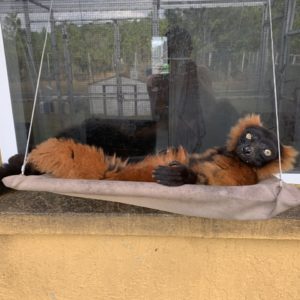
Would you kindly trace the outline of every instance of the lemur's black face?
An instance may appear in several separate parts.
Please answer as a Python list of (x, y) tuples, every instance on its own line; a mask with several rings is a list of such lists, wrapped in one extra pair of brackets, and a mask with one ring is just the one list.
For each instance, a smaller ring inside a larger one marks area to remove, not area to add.
[(242, 135), (240, 137), (235, 151), (238, 156), (242, 161), (255, 167), (262, 167), (268, 163), (278, 158), (277, 139), (275, 135), (271, 132), (263, 127), (256, 126), (246, 128)]

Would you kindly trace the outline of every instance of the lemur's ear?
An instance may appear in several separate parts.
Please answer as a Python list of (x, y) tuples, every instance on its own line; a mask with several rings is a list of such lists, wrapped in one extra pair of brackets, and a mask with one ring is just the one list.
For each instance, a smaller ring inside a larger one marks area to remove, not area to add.
[(231, 128), (226, 145), (226, 147), (228, 151), (232, 151), (235, 149), (239, 139), (241, 135), (247, 127), (258, 126), (263, 126), (259, 115), (255, 114), (250, 114), (252, 115), (247, 115), (246, 117), (239, 119), (239, 120), (236, 125)]

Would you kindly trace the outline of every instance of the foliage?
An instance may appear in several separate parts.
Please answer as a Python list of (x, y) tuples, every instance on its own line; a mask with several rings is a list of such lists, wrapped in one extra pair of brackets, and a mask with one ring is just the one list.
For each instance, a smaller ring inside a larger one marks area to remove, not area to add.
[[(165, 11), (164, 17), (160, 19), (160, 34), (164, 35), (169, 27), (175, 25), (182, 26), (190, 32), (193, 40), (193, 58), (199, 63), (207, 63), (209, 54), (213, 55), (216, 68), (227, 64), (230, 59), (235, 66), (241, 61), (241, 57), (246, 53), (259, 51), (261, 42), (262, 15), (263, 7), (235, 7), (219, 8), (172, 10)], [(113, 21), (83, 24), (79, 22), (66, 24), (56, 23), (54, 33), (58, 50), (56, 54), (51, 44), (51, 38), (48, 39), (46, 51), (51, 59), (52, 64), (58, 63), (61, 75), (66, 72), (64, 65), (67, 48), (71, 58), (73, 74), (87, 74), (91, 71), (95, 74), (105, 72), (113, 72), (114, 52), (115, 48), (114, 27)], [(146, 70), (151, 64), (151, 38), (152, 34), (151, 21), (151, 14), (149, 18), (132, 20), (118, 20), (120, 35), (121, 62), (128, 68), (133, 67), (136, 58), (140, 68)], [(6, 42), (8, 61), (13, 60), (14, 51), (8, 50), (15, 47), (22, 76), (26, 76), (29, 57), (28, 47), (30, 47), (26, 35), (25, 29), (21, 27), (21, 22), (17, 14), (10, 14), (4, 20), (4, 30)], [(39, 31), (31, 31), (32, 46), (35, 65), (39, 64), (46, 29)], [(274, 27), (278, 49), (279, 47), (283, 6), (283, 1), (275, 1), (274, 11), (275, 19), (281, 21), (275, 23)], [(291, 44), (291, 48), (295, 53), (299, 48), (300, 38), (294, 38)], [(294, 25), (300, 27), (300, 12), (295, 17)], [(62, 33), (64, 25), (67, 30), (67, 40)], [(48, 75), (44, 72), (44, 76)]]

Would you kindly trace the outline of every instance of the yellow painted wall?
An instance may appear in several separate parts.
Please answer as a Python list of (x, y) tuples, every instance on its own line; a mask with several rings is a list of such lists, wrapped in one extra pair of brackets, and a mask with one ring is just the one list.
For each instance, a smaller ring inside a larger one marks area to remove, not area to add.
[(300, 299), (300, 221), (292, 220), (275, 220), (259, 222), (236, 222), (211, 220), (173, 216), (142, 216), (138, 217), (122, 216), (101, 217), (85, 216), (0, 216), (0, 300), (27, 300), (113, 299), (176, 299), (202, 299), (223, 300), (230, 299), (285, 300)]

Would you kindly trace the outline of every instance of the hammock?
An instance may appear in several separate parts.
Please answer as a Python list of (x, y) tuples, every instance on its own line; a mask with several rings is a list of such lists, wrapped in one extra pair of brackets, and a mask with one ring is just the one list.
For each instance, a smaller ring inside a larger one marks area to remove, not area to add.
[(19, 190), (40, 191), (44, 191), (78, 197), (117, 202), (160, 210), (175, 213), (192, 216), (223, 219), (246, 220), (255, 220), (272, 218), (290, 208), (300, 205), (300, 190), (293, 186), (283, 183), (281, 188), (279, 184), (279, 180), (275, 178), (263, 181), (255, 185), (228, 187), (193, 185), (185, 185), (178, 187), (168, 187), (154, 183), (130, 182), (120, 181), (64, 179), (53, 178), (46, 175), (33, 176), (16, 175), (3, 178), (4, 184), (8, 187)]

